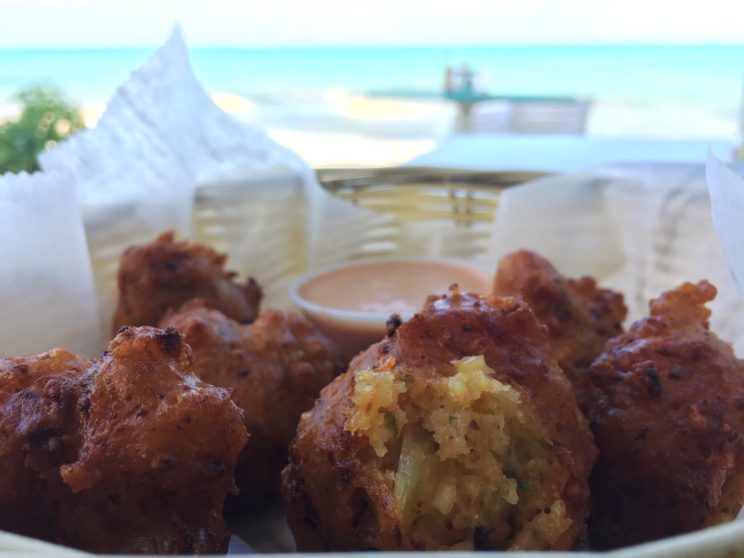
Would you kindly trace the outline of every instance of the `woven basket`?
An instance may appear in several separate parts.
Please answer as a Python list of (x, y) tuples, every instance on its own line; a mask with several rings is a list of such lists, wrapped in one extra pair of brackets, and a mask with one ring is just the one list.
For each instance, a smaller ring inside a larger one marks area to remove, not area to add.
[[(377, 224), (359, 243), (357, 235), (351, 238), (351, 258), (378, 255), (437, 255), (487, 260), (487, 246), (500, 194), (506, 188), (541, 175), (524, 173), (492, 173), (413, 168), (391, 169), (325, 169), (318, 171), (318, 179), (325, 188), (340, 198), (373, 212), (380, 218), (364, 221)], [(303, 270), (301, 226), (303, 220), (302, 183), (297, 177), (288, 176), (271, 181), (259, 179), (248, 188), (246, 183), (205, 186), (197, 190), (194, 204), (193, 235), (195, 241), (207, 243), (230, 255), (230, 267), (244, 273), (255, 273), (270, 293), (282, 292), (287, 281)], [(86, 230), (97, 280), (113, 288), (118, 259), (123, 249), (131, 243), (150, 240), (152, 235), (138, 228), (133, 208), (117, 207), (105, 213), (86, 216)], [(744, 556), (744, 532), (741, 521), (612, 553), (617, 558), (659, 558), (670, 556), (681, 558), (718, 558)], [(260, 552), (291, 550), (291, 540), (280, 515), (273, 509), (239, 533)], [(42, 542), (0, 531), (0, 555), (40, 556), (55, 555), (85, 555)], [(256, 265), (256, 258), (275, 263), (265, 269)], [(523, 554), (534, 558), (556, 554), (535, 552)], [(602, 558), (602, 553), (582, 553), (582, 557)], [(489, 552), (480, 556), (506, 556), (499, 552)], [(438, 554), (448, 558), (464, 555), (460, 553)], [(379, 556), (395, 556), (389, 552)]]
[[(325, 260), (388, 256), (433, 256), (467, 258), (476, 261), (485, 259), (491, 227), (500, 192), (505, 188), (542, 175), (534, 173), (475, 172), (401, 167), (376, 169), (324, 169), (317, 172), (318, 181), (331, 193), (358, 206), (372, 211), (374, 215), (357, 222), (352, 217), (341, 221)], [(305, 212), (302, 181), (296, 174), (257, 176), (248, 181), (203, 185), (195, 191), (192, 240), (212, 247), (229, 255), (228, 267), (243, 277), (253, 275), (264, 288), (266, 306), (288, 308), (290, 304), (287, 294), (289, 282), (306, 269), (303, 251)], [(116, 299), (116, 275), (121, 253), (130, 245), (149, 241), (160, 232), (143, 227), (132, 207), (115, 207), (85, 217), (86, 231), (97, 289), (102, 323), (109, 324)]]
[(500, 194), (505, 188), (543, 176), (543, 173), (512, 172), (484, 172), (429, 168), (399, 167), (372, 169), (322, 169), (317, 171), (318, 181), (331, 193), (360, 207), (388, 216), (387, 233), (359, 245), (353, 257), (365, 257), (395, 255), (402, 256), (437, 256), (483, 260), (486, 256), (492, 225)]

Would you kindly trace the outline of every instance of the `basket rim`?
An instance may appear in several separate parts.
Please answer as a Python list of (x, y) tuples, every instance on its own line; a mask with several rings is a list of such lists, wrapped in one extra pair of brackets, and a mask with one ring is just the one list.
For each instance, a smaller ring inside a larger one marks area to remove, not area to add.
[(363, 187), (372, 186), (381, 182), (391, 185), (402, 186), (413, 183), (431, 182), (431, 186), (479, 186), (491, 188), (506, 188), (555, 174), (548, 172), (509, 170), (490, 171), (420, 166), (392, 166), (390, 167), (323, 167), (315, 169), (316, 178), (323, 187), (332, 192), (349, 187)]

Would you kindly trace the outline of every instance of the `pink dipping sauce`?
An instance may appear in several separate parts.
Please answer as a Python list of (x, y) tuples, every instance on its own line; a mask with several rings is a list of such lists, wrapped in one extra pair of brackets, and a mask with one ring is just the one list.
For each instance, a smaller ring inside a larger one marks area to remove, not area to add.
[(336, 342), (345, 358), (350, 358), (373, 343), (382, 339), (386, 332), (386, 322), (391, 314), (398, 313), (405, 321), (421, 308), (429, 295), (445, 294), (453, 283), (457, 283), (462, 292), (490, 293), (491, 276), (467, 264), (449, 260), (415, 259), (386, 259), (382, 260), (361, 260), (348, 262), (325, 271), (309, 273), (298, 279), (293, 286), (290, 293), (293, 300), (302, 310), (306, 317), (315, 323), (323, 333)]

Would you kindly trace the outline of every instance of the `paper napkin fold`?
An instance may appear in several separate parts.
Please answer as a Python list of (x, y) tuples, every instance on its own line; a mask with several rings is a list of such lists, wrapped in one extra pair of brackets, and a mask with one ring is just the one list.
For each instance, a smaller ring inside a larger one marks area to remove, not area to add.
[[(130, 245), (149, 241), (162, 231), (175, 229), (180, 235), (228, 252), (230, 267), (243, 275), (252, 275), (265, 285), (267, 305), (285, 305), (288, 279), (306, 269), (348, 256), (377, 217), (331, 195), (316, 182), (314, 172), (292, 151), (272, 141), (262, 130), (239, 120), (218, 108), (195, 76), (181, 32), (177, 27), (167, 42), (117, 90), (95, 128), (82, 132), (40, 157), (44, 172), (61, 171), (71, 174), (83, 214), (94, 272), (102, 323), (109, 323), (116, 299), (115, 275), (120, 254)], [(217, 212), (208, 224), (194, 223), (194, 203), (198, 195)], [(243, 209), (241, 214), (232, 209), (233, 202)]]

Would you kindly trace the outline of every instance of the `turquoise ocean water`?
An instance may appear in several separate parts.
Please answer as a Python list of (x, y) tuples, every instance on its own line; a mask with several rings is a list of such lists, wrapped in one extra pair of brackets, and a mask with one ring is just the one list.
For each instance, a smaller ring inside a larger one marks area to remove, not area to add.
[[(388, 90), (408, 90), (435, 91), (442, 87), (444, 65), (466, 62), (481, 74), (485, 88), (498, 93), (576, 95), (613, 99), (649, 100), (674, 99), (704, 104), (726, 110), (739, 105), (744, 79), (744, 50), (743, 46), (664, 46), (497, 47), (252, 49), (195, 48), (191, 50), (195, 71), (208, 89), (261, 98), (304, 94), (335, 88), (356, 92)], [(142, 49), (79, 50), (0, 50), (0, 104), (19, 88), (30, 83), (45, 81), (60, 85), (73, 97), (81, 102), (106, 100), (130, 72), (146, 59), (151, 50)]]

